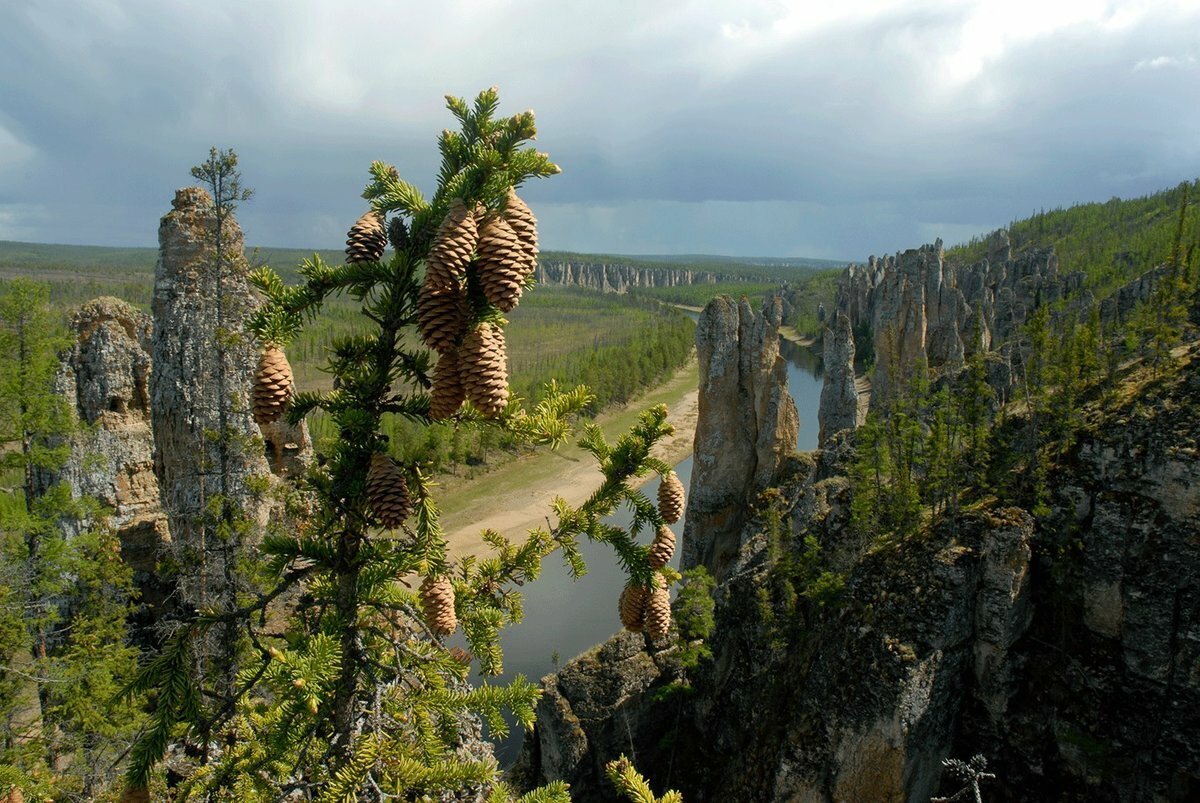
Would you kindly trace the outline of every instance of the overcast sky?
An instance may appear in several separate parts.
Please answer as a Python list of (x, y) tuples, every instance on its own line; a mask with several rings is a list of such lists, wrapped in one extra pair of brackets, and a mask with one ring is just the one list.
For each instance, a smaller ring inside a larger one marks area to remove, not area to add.
[(211, 145), (235, 148), (255, 197), (238, 214), (251, 244), (337, 248), (364, 205), (360, 195), (371, 159), (387, 160), (427, 192), (433, 191), (437, 133), (453, 123), (442, 98), (498, 85), (504, 113), (535, 109), (539, 146), (564, 168), (564, 174), (529, 185), (523, 194), (540, 219), (543, 248), (630, 253), (707, 253), (860, 259), (941, 238), (953, 243), (1044, 207), (1147, 193), (1200, 175), (1200, 2), (1088, 2), (1084, 0), (876, 2), (683, 2), (528, 0), (342, 3), (295, 0), (7, 0), (0, 5), (0, 239), (107, 245), (155, 245), (158, 219)]

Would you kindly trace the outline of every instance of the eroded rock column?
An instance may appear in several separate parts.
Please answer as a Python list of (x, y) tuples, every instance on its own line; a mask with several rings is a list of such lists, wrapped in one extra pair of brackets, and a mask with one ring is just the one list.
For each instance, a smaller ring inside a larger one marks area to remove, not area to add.
[(258, 349), (244, 327), (254, 302), (247, 280), (248, 270), (241, 230), (232, 216), (226, 216), (220, 232), (220, 254), (217, 250), (217, 215), (208, 192), (194, 187), (179, 190), (159, 229), (160, 255), (156, 266), (152, 347), (154, 368), (150, 384), (156, 467), (173, 539), (172, 554), (180, 603), (190, 607), (224, 606), (236, 597), (239, 585), (237, 563), (243, 537), (217, 524), (225, 516), (218, 501), (223, 498), (234, 513), (259, 521), (266, 515), (265, 503), (251, 491), (253, 478), (269, 474), (258, 427), (253, 420), (249, 400)]
[(819, 423), (818, 445), (823, 446), (829, 437), (838, 431), (857, 428), (858, 396), (854, 371), (855, 345), (849, 317), (839, 310), (824, 331), (823, 344), (823, 356), (824, 374), (818, 417)]
[(745, 299), (739, 304), (726, 295), (711, 300), (698, 319), (696, 338), (700, 372), (699, 413), (694, 445), (695, 462), (692, 474), (681, 557), (682, 569), (704, 564), (719, 578), (737, 554), (747, 510), (757, 493), (768, 485), (787, 455), (794, 452), (799, 428), (798, 412), (787, 389), (786, 362), (779, 354), (779, 330), (782, 314), (779, 298), (768, 299), (761, 313), (756, 314)]

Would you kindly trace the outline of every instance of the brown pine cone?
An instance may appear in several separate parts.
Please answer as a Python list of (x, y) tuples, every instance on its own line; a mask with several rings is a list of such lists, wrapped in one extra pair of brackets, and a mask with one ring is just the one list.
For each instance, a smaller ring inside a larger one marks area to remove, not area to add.
[(372, 210), (363, 214), (349, 230), (346, 242), (346, 263), (377, 262), (382, 258), (388, 239), (380, 215)]
[(666, 635), (670, 629), (671, 619), (670, 597), (663, 576), (655, 572), (655, 586), (646, 602), (644, 618), (644, 630), (653, 639), (659, 639)]
[(466, 322), (467, 312), (463, 296), (457, 289), (430, 291), (423, 287), (419, 295), (417, 305), (417, 325), (423, 342), (432, 349), (440, 353), (444, 353), (453, 348), (461, 336)]
[(150, 797), (148, 788), (144, 787), (127, 786), (124, 790), (120, 799), (120, 803), (149, 803)]
[(526, 270), (526, 255), (523, 245), (510, 225), (499, 214), (486, 217), (480, 228), (477, 249), (477, 260), (480, 282), (485, 295), (490, 303), (505, 312), (511, 311), (517, 304), (522, 293)]
[(25, 798), (20, 788), (13, 786), (5, 797), (3, 803), (25, 803)]
[(524, 271), (524, 277), (528, 277), (535, 270), (538, 250), (537, 222), (530, 209), (520, 197), (516, 195), (515, 189), (509, 188), (507, 203), (504, 214), (505, 218), (519, 239), (525, 256)]
[(447, 650), (454, 659), (461, 664), (469, 667), (473, 659), (472, 653), (462, 648), (455, 646), (451, 646)]
[(493, 324), (482, 323), (464, 338), (459, 354), (460, 372), (466, 399), (486, 417), (494, 417), (504, 410), (508, 400), (506, 351), (503, 330)]
[(455, 594), (451, 582), (445, 578), (426, 577), (420, 588), (420, 598), (427, 625), (431, 631), (442, 636), (447, 636), (453, 633), (457, 626), (455, 610)]
[(253, 414), (256, 422), (260, 424), (268, 424), (280, 418), (290, 404), (294, 387), (292, 370), (284, 352), (276, 346), (272, 345), (267, 347), (260, 358), (256, 373), (253, 391)]
[(685, 499), (684, 486), (673, 470), (663, 477), (658, 490), (658, 497), (659, 509), (664, 521), (670, 524), (678, 522), (684, 511)]
[(618, 611), (623, 627), (633, 632), (641, 632), (644, 625), (644, 610), (646, 602), (650, 594), (650, 590), (642, 586), (631, 584), (625, 586), (619, 597)]
[(399, 527), (410, 514), (412, 510), (411, 500), (406, 482), (401, 469), (386, 455), (376, 451), (372, 456), (367, 476), (366, 488), (368, 500), (374, 513), (387, 528)]
[(459, 289), (472, 253), (476, 247), (478, 232), (475, 218), (466, 208), (462, 200), (457, 198), (452, 200), (446, 215), (438, 229), (426, 261), (426, 270), (424, 285), (428, 291)]
[(410, 242), (410, 237), (408, 228), (403, 218), (399, 216), (395, 216), (388, 222), (387, 232), (389, 241), (395, 251), (401, 251), (406, 249)]
[(465, 393), (461, 378), (460, 360), (457, 349), (451, 349), (440, 355), (433, 374), (430, 407), (430, 417), (435, 420), (446, 420), (457, 412), (465, 399)]
[(675, 548), (676, 540), (674, 532), (665, 525), (661, 525), (658, 530), (656, 536), (650, 546), (648, 556), (650, 568), (659, 569), (668, 564), (673, 555)]

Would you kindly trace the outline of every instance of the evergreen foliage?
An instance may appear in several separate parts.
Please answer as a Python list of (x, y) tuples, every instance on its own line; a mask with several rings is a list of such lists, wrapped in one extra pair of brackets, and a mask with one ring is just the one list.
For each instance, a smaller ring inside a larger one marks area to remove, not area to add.
[[(265, 592), (247, 595), (237, 608), (199, 611), (185, 622), (127, 688), (127, 694), (150, 692), (155, 700), (150, 724), (132, 752), (127, 776), (132, 789), (157, 783), (154, 768), (170, 744), (192, 745), (193, 766), (177, 782), (176, 796), (239, 801), (273, 800), (290, 793), (317, 800), (378, 800), (484, 789), (493, 801), (512, 801), (489, 755), (475, 752), (465, 734), (473, 717), (482, 717), (496, 733), (504, 733), (503, 709), (528, 728), (541, 690), (521, 677), (504, 686), (467, 684), (470, 663), (486, 678), (503, 672), (498, 631), (523, 615), (517, 587), (538, 577), (542, 559), (558, 548), (576, 577), (586, 570), (577, 547), (582, 537), (608, 543), (632, 581), (649, 585), (653, 572), (637, 534), (663, 525), (657, 506), (630, 485), (632, 479), (671, 468), (649, 454), (655, 442), (671, 432), (663, 406), (646, 411), (633, 428), (610, 445), (594, 425), (585, 426), (580, 444), (597, 459), (604, 477), (601, 486), (578, 508), (556, 499), (555, 525), (533, 530), (521, 543), (485, 531), (492, 556), (452, 559), (447, 551), (428, 465), (417, 456), (398, 459), (414, 508), (408, 523), (379, 531), (366, 487), (373, 455), (390, 452), (386, 422), (398, 419), (429, 427), (430, 354), (415, 340), (413, 328), (422, 270), (441, 220), (453, 200), (500, 210), (511, 187), (559, 171), (545, 155), (523, 146), (535, 133), (532, 112), (498, 119), (495, 89), (482, 92), (473, 103), (447, 98), (461, 130), (442, 132), (437, 191), (428, 199), (384, 162), (373, 162), (365, 196), (380, 217), (402, 218), (407, 235), (386, 262), (361, 261), (335, 266), (315, 256), (301, 267), (302, 284), (290, 285), (268, 268), (252, 276), (267, 301), (252, 321), (259, 342), (285, 345), (320, 315), (330, 298), (349, 297), (359, 305), (364, 322), (355, 334), (333, 339), (327, 369), (335, 379), (331, 390), (298, 394), (287, 414), (294, 422), (321, 410), (335, 428), (290, 512), (293, 524), (267, 532), (260, 545)], [(525, 442), (560, 444), (570, 438), (570, 420), (593, 402), (585, 388), (566, 391), (550, 383), (531, 410), (512, 402), (493, 419), (467, 406), (452, 419), (462, 429), (496, 429)], [(231, 694), (202, 693), (185, 660), (190, 644), (221, 627), (235, 627), (250, 646), (237, 662)], [(448, 580), (469, 653), (448, 649), (424, 622), (418, 597), (405, 578), (415, 575)], [(468, 268), (470, 320), (502, 327), (507, 321), (478, 289)], [(524, 801), (565, 801), (565, 789), (558, 783), (520, 798)], [(620, 504), (635, 513), (628, 532), (603, 521)]]
[(680, 662), (685, 670), (694, 667), (713, 656), (706, 642), (715, 628), (715, 600), (713, 594), (717, 583), (705, 566), (697, 566), (683, 572), (677, 595), (673, 606), (674, 620), (676, 624), (680, 641)]
[(669, 791), (660, 797), (655, 796), (648, 783), (637, 771), (624, 755), (617, 759), (609, 762), (605, 768), (606, 775), (618, 793), (633, 803), (682, 803), (682, 797), (677, 791)]
[[(1180, 225), (1179, 211), (1190, 194), (1194, 198), (1200, 189), (1200, 180), (1193, 180), (1163, 191), (1132, 199), (1113, 198), (1103, 203), (1087, 203), (1051, 210), (1041, 210), (1027, 218), (1012, 222), (1008, 228), (1014, 251), (1029, 247), (1053, 246), (1063, 269), (1083, 271), (1095, 295), (1101, 298), (1162, 262), (1170, 253)], [(986, 236), (947, 250), (947, 260), (963, 263), (976, 262), (987, 254)], [(1200, 243), (1200, 216), (1190, 213), (1183, 222), (1182, 238), (1184, 262), (1189, 244)]]
[(76, 426), (68, 401), (54, 393), (53, 380), (59, 364), (57, 354), (68, 342), (61, 322), (51, 313), (48, 287), (17, 279), (0, 287), (0, 441), (5, 488), (0, 503), (0, 789), (15, 785), (28, 795), (89, 801), (112, 780), (113, 766), (138, 725), (138, 716), (113, 716), (106, 704), (136, 669), (136, 652), (126, 644), (126, 622), (132, 585), (131, 572), (121, 559), (119, 540), (104, 524), (102, 512), (92, 500), (74, 499), (66, 483), (48, 485), (45, 474), (60, 469), (67, 456), (67, 443)]

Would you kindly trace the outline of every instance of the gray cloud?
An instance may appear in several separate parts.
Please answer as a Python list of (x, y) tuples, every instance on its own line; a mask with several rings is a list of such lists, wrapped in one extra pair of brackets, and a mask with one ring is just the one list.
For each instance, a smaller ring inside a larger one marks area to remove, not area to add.
[(1148, 192), (1200, 174), (1200, 108), (1195, 104), (1200, 8), (1194, 3), (849, 2), (824, 13), (798, 2), (680, 2), (653, 7), (628, 0), (583, 7), (538, 0), (342, 6), (331, 2), (91, 2), (10, 4), (0, 14), (0, 101), (0, 236), (52, 242), (150, 244), (173, 191), (212, 145), (237, 148), (246, 180), (258, 193), (240, 215), (252, 243), (336, 247), (360, 209), (367, 164), (382, 157), (425, 188), (433, 183), (436, 132), (451, 123), (441, 98), (499, 84), (505, 112), (535, 108), (543, 147), (564, 167), (564, 175), (528, 187), (546, 247), (594, 251), (765, 254), (860, 258), (942, 236), (951, 242), (1043, 207)]

